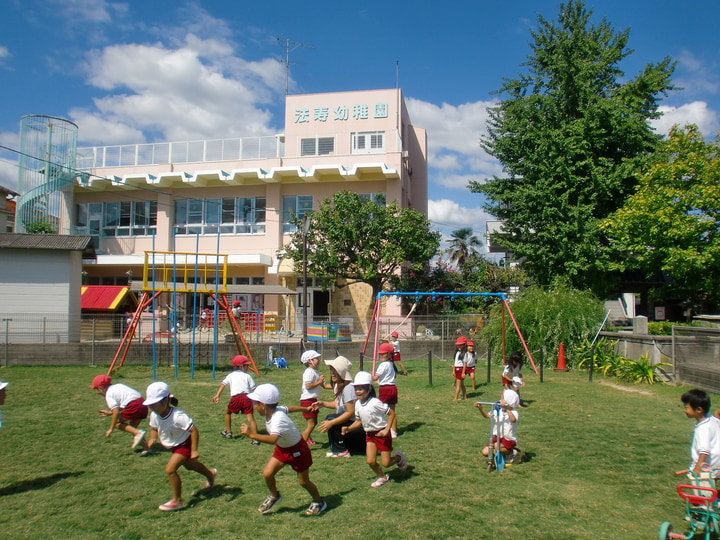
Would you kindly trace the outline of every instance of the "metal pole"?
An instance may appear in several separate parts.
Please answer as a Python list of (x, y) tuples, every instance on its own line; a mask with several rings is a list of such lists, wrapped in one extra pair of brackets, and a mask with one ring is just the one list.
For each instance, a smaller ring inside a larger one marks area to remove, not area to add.
[(303, 312), (303, 342), (307, 343), (308, 319), (308, 315), (307, 306), (308, 302), (307, 293), (307, 235), (310, 223), (307, 214), (304, 214), (302, 220), (303, 260), (303, 296), (302, 300)]
[(431, 387), (432, 385), (432, 349), (430, 349), (427, 354), (428, 358), (428, 383)]
[(92, 320), (92, 329), (91, 352), (91, 366), (95, 367), (95, 351), (96, 329), (96, 320), (94, 317)]
[(491, 350), (492, 349), (488, 348), (487, 357), (487, 384), (489, 384), (491, 379)]
[(8, 367), (9, 345), (9, 322), (13, 320), (9, 318), (2, 319), (5, 323), (5, 342), (4, 351), (5, 367)]

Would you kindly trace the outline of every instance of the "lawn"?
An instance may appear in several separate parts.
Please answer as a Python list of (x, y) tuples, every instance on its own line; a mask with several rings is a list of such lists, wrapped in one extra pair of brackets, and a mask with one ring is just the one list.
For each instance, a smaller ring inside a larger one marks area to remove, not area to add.
[[(410, 538), (635, 539), (656, 537), (660, 522), (669, 519), (677, 530), (684, 530), (682, 505), (673, 488), (679, 482), (672, 472), (687, 467), (693, 422), (684, 417), (679, 397), (686, 388), (669, 385), (620, 386), (601, 378), (589, 383), (584, 373), (547, 372), (542, 384), (527, 366), (523, 397), (530, 405), (520, 411), (519, 440), (530, 461), (499, 472), (487, 473), (480, 451), (488, 436), (489, 424), (472, 405), (475, 400), (493, 401), (499, 397), (499, 367), (490, 386), (480, 385), (467, 401), (454, 402), (448, 363), (435, 363), (432, 387), (428, 386), (427, 366), (424, 360), (403, 360), (411, 375), (399, 378), (399, 435), (394, 448), (404, 450), (410, 464), (408, 471), (390, 470), (391, 482), (377, 489), (370, 488), (373, 476), (362, 455), (343, 460), (325, 458), (327, 439), (316, 431), (311, 476), (330, 505), (326, 514), (310, 518), (301, 515), (310, 501), (290, 468), (282, 470), (277, 480), (284, 499), (276, 513), (261, 516), (256, 509), (267, 493), (260, 471), (272, 452), (270, 445), (251, 446), (247, 439), (221, 439), (226, 391), (217, 405), (210, 402), (224, 372), (213, 381), (210, 371), (196, 370), (194, 380), (185, 369), (175, 381), (172, 369), (157, 370), (199, 427), (201, 461), (219, 470), (216, 488), (203, 490), (203, 476), (181, 469), (187, 510), (168, 514), (156, 510), (171, 494), (164, 474), (167, 452), (141, 458), (130, 449), (131, 436), (117, 430), (110, 439), (103, 437), (109, 420), (96, 416), (104, 401), (89, 388), (90, 380), (103, 369), (86, 367), (13, 367), (0, 369), (0, 379), (10, 381), (0, 436), (3, 457), (0, 469), (0, 538), (273, 538)], [(254, 380), (277, 384), (286, 404), (297, 404), (303, 367), (293, 362), (288, 370), (266, 369)], [(113, 376), (143, 393), (153, 374), (150, 367), (126, 367)], [(292, 415), (299, 428), (304, 422), (300, 414)]]

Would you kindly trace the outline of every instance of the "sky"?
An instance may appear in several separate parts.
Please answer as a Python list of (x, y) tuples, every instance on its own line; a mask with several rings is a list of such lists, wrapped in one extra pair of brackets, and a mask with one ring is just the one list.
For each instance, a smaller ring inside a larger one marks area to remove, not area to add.
[[(446, 237), (454, 230), (469, 226), (482, 241), (489, 215), (482, 208), (484, 198), (467, 190), (467, 182), (503, 174), (500, 164), (480, 148), (480, 138), (486, 133), (487, 107), (496, 104), (502, 81), (526, 70), (522, 65), (531, 53), (531, 31), (538, 28), (538, 16), (556, 21), (560, 2), (541, 0), (486, 0), (330, 2), (325, 0), (253, 2), (218, 0), (189, 1), (177, 0), (0, 0), (0, 146), (19, 151), (19, 122), (24, 115), (35, 114), (64, 117), (79, 125), (79, 146), (207, 139), (282, 133), (286, 82), (292, 95), (401, 87), (414, 125), (427, 129), (429, 168), (429, 220)], [(652, 126), (665, 135), (673, 124), (696, 123), (708, 141), (720, 130), (720, 3), (716, 0), (586, 0), (596, 23), (604, 17), (617, 32), (629, 29), (631, 54), (621, 64), (625, 81), (634, 78), (646, 65), (669, 57), (677, 62), (673, 82), (678, 88), (660, 102), (663, 117)], [(17, 188), (17, 153), (0, 148), (0, 186)], [(284, 62), (288, 43), (290, 63)]]

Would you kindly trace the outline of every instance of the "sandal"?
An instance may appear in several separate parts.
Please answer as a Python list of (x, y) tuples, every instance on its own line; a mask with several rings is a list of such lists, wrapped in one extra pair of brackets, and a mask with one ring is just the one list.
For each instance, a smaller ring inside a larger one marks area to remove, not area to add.
[(321, 502), (312, 502), (308, 509), (304, 512), (306, 516), (313, 516), (318, 515), (323, 512), (327, 509), (327, 503), (322, 498)]

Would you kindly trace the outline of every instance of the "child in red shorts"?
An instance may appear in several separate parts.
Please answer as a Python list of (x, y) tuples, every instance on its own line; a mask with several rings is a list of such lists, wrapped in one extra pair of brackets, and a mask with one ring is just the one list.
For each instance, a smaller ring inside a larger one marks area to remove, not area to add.
[(308, 446), (292, 420), (288, 416), (287, 412), (308, 412), (309, 407), (289, 406), (278, 406), (280, 395), (279, 390), (273, 384), (261, 384), (249, 396), (259, 414), (265, 417), (266, 423), (267, 435), (259, 434), (255, 427), (243, 423), (240, 431), (251, 439), (275, 445), (273, 453), (262, 471), (269, 493), (258, 509), (261, 514), (268, 514), (282, 499), (277, 487), (276, 475), (287, 463), (297, 472), (298, 483), (312, 496), (312, 502), (305, 512), (306, 516), (318, 515), (327, 509), (327, 504), (320, 495), (317, 486), (310, 480), (309, 469), (312, 464), (312, 455)]
[[(499, 403), (499, 407), (494, 407), (492, 411), (488, 412), (483, 409), (482, 403), (476, 401), (475, 405), (480, 411), (485, 418), (490, 419), (492, 413), (497, 427), (497, 432), (493, 435), (492, 442), (495, 446), (495, 451), (501, 453), (508, 463), (519, 463), (524, 460), (525, 454), (517, 448), (517, 443), (516, 428), (519, 417), (519, 413), (515, 410), (518, 406), (520, 401), (518, 394), (514, 390), (508, 389), (503, 389)], [(487, 457), (489, 454), (489, 444), (483, 449), (482, 454)]]
[(467, 338), (461, 336), (456, 339), (456, 350), (454, 355), (453, 368), (454, 381), (455, 385), (454, 401), (458, 401), (459, 396), (462, 392), (462, 400), (466, 399), (467, 395), (464, 381), (466, 373), (466, 358)]
[(246, 372), (251, 361), (244, 355), (236, 355), (231, 362), (234, 370), (225, 377), (212, 400), (213, 403), (218, 403), (221, 394), (226, 386), (230, 387), (231, 398), (224, 414), (225, 429), (220, 432), (221, 436), (227, 439), (233, 439), (232, 426), (232, 414), (244, 414), (249, 424), (256, 425), (253, 413), (253, 403), (247, 396), (255, 387), (254, 379)]
[(394, 413), (390, 426), (390, 430), (392, 438), (397, 438), (397, 423), (396, 406), (398, 402), (398, 397), (397, 386), (395, 381), (397, 369), (393, 360), (394, 349), (390, 343), (384, 343), (379, 346), (378, 355), (379, 363), (372, 380), (379, 384), (379, 398), (381, 402), (388, 404)]
[(127, 385), (117, 383), (112, 385), (111, 377), (104, 375), (98, 375), (93, 380), (90, 388), (104, 397), (108, 408), (99, 411), (99, 415), (103, 417), (111, 417), (110, 427), (104, 435), (109, 438), (115, 428), (133, 435), (132, 449), (141, 444), (143, 450), (143, 455), (147, 455), (149, 448), (144, 438), (146, 432), (138, 427), (142, 421), (148, 417), (148, 408), (143, 403), (143, 399), (140, 393)]

